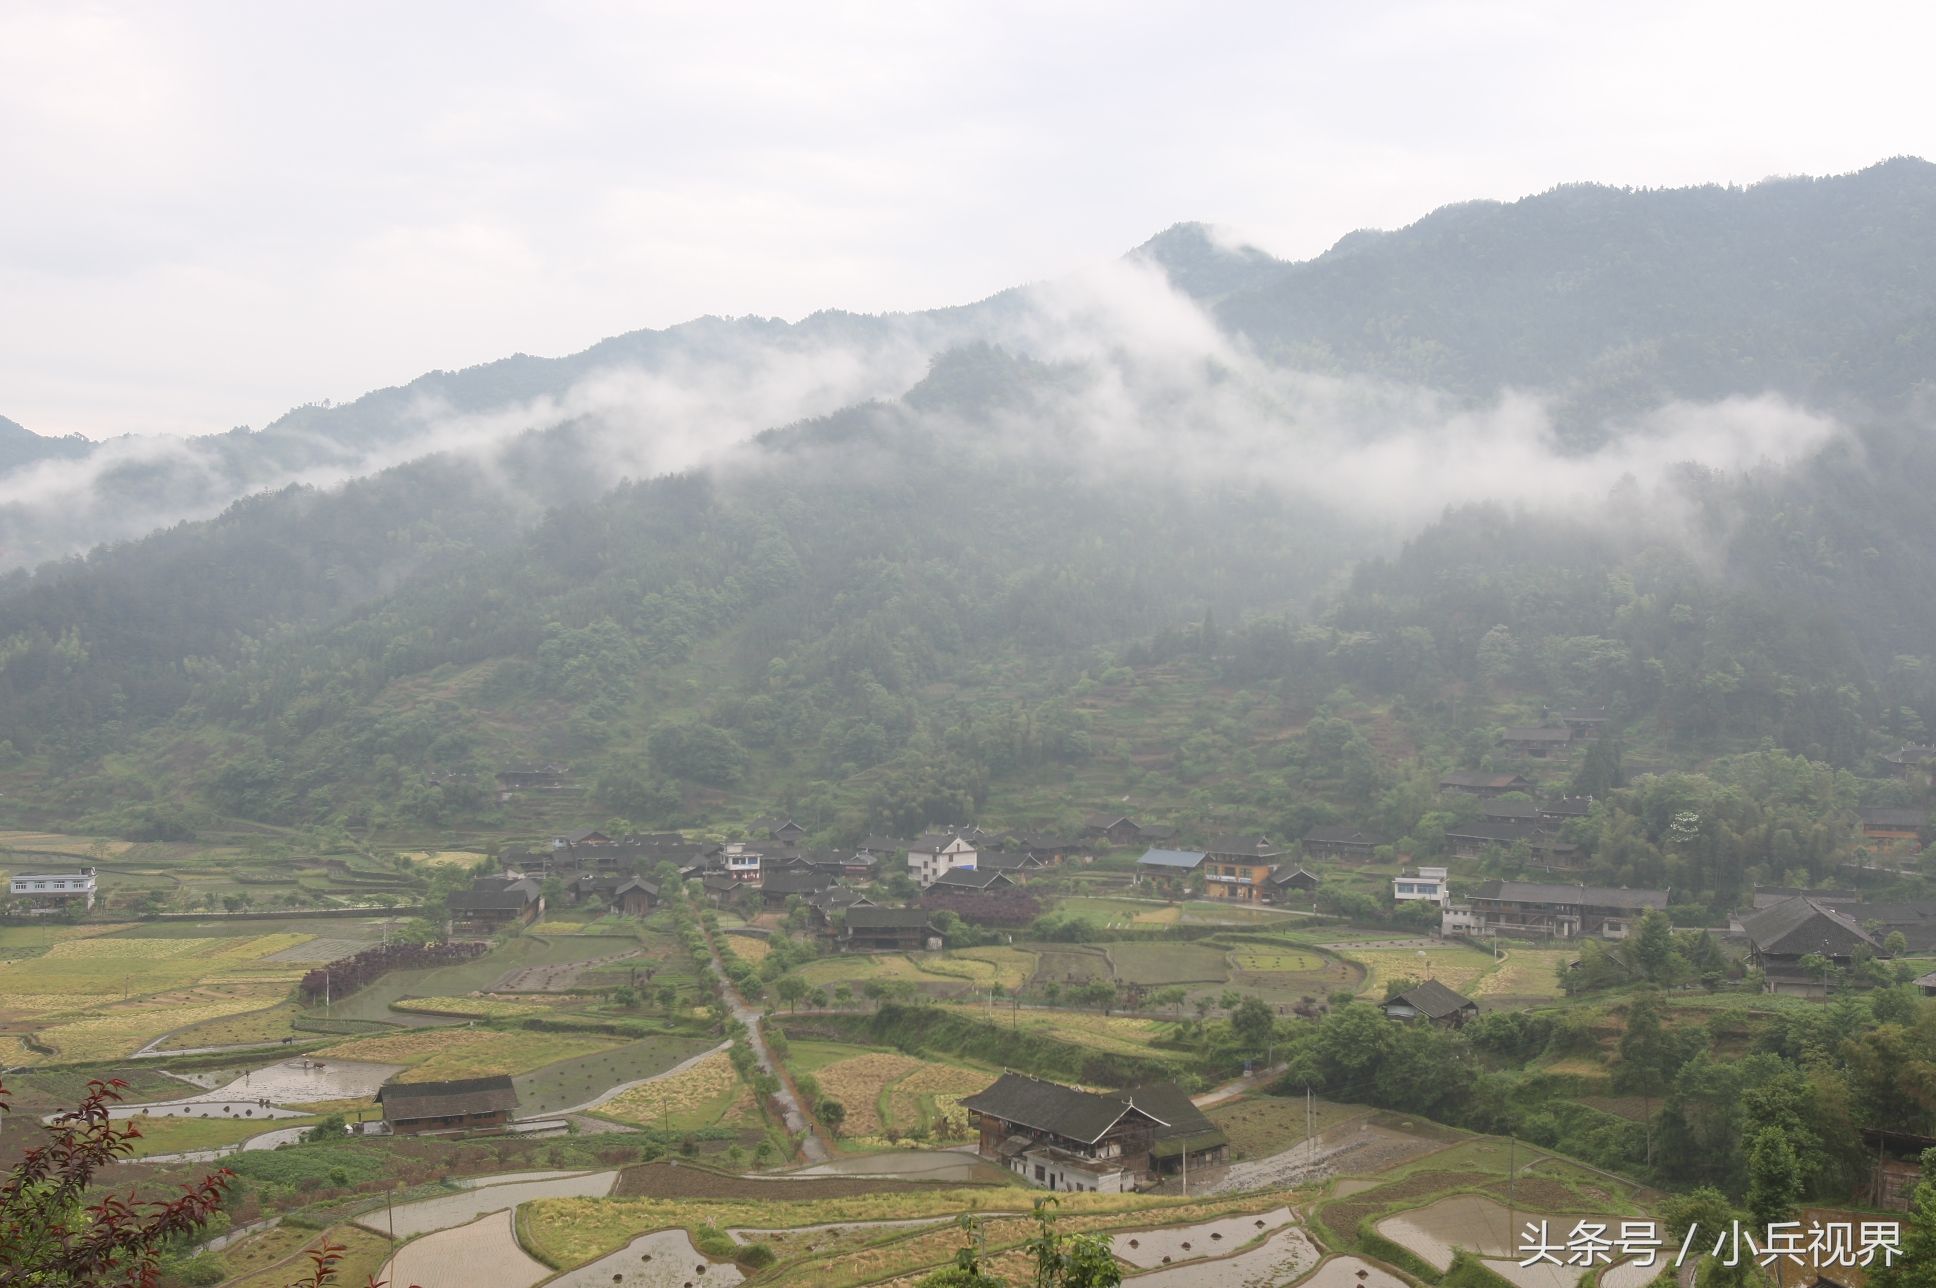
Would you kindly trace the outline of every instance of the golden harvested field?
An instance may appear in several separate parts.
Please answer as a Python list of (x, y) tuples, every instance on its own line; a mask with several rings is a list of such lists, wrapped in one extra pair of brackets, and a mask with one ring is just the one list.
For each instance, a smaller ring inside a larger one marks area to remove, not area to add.
[(168, 1036), (159, 1046), (162, 1051), (201, 1047), (276, 1042), (285, 1037), (307, 1038), (314, 1035), (302, 1033), (292, 1027), (291, 1022), (302, 1010), (293, 1000), (278, 1005), (195, 1023)]
[(294, 981), (306, 970), (300, 963), (263, 961), (264, 957), (308, 941), (313, 936), (291, 933), (223, 938), (152, 938), (96, 937), (63, 940), (36, 957), (0, 963), (0, 997), (8, 998), (7, 1009), (16, 1009), (13, 998), (68, 994), (84, 997), (118, 997), (123, 991), (153, 994), (198, 984), (228, 981)]
[(456, 996), (437, 996), (404, 998), (391, 1004), (391, 1009), (399, 1011), (463, 1016), (482, 1019), (495, 1018), (518, 1018), (549, 1013), (562, 1006), (583, 1002), (584, 998), (571, 995), (547, 995), (542, 997)]
[(679, 1072), (622, 1092), (599, 1108), (600, 1114), (625, 1121), (651, 1126), (669, 1119), (676, 1129), (709, 1126), (730, 1108), (742, 1088), (728, 1055), (721, 1050)]
[(847, 983), (857, 989), (868, 982), (905, 982), (915, 984), (939, 982), (935, 976), (921, 972), (906, 955), (893, 954), (876, 956), (847, 955), (817, 959), (800, 967), (794, 974), (810, 985), (831, 989), (841, 983)]
[(56, 1050), (58, 1059), (65, 1061), (112, 1059), (131, 1055), (156, 1037), (181, 1027), (228, 1018), (272, 1006), (286, 996), (287, 989), (276, 984), (210, 986), (137, 998), (125, 1003), (117, 999), (95, 1011), (40, 1028), (35, 1037)]
[(996, 1079), (993, 1073), (942, 1063), (927, 1063), (888, 1087), (888, 1123), (904, 1132), (916, 1124), (927, 1124), (933, 1140), (948, 1141), (967, 1139), (972, 1134), (967, 1112), (959, 1107), (959, 1099), (986, 1089)]
[(847, 1113), (842, 1133), (851, 1138), (872, 1139), (882, 1137), (885, 1126), (878, 1111), (881, 1094), (888, 1085), (922, 1068), (925, 1062), (913, 1057), (891, 1052), (870, 1052), (825, 1065), (815, 1075), (825, 1095), (841, 1102)]
[[(535, 1200), (523, 1206), (521, 1228), (533, 1252), (556, 1265), (578, 1265), (625, 1245), (641, 1231), (712, 1224), (719, 1227), (792, 1228), (813, 1225), (952, 1216), (958, 1213), (1028, 1213), (1040, 1192), (1017, 1188), (976, 1187), (803, 1201), (762, 1200), (618, 1198), (562, 1198)], [(1057, 1215), (1065, 1222), (1077, 1216), (1103, 1212), (1134, 1212), (1177, 1205), (1176, 1200), (1149, 1196), (1072, 1192), (1058, 1195)], [(948, 1248), (934, 1261), (946, 1261), (961, 1241), (961, 1231), (950, 1228)], [(872, 1273), (855, 1283), (881, 1277)]]
[(1040, 1032), (1044, 1035), (1075, 1044), (1123, 1054), (1150, 1055), (1156, 1043), (1175, 1027), (1169, 1022), (1118, 1016), (1105, 1016), (1093, 1011), (1023, 1009), (1018, 1012), (998, 1005), (992, 1011), (958, 1003), (949, 1005), (954, 1009), (975, 1011), (977, 1016), (1007, 1026)]
[(757, 965), (771, 954), (771, 945), (766, 938), (748, 935), (728, 935), (723, 937), (723, 945), (730, 948), (734, 954), (750, 964)]
[(443, 850), (434, 851), (410, 851), (405, 856), (417, 864), (433, 866), (471, 866), (486, 856), (472, 851)]
[[(133, 844), (124, 840), (84, 837), (48, 832), (18, 831), (0, 831), (0, 849), (92, 857), (96, 855), (116, 856), (126, 853)], [(32, 866), (31, 858), (22, 856), (9, 860), (9, 866), (24, 870)]]
[(1364, 964), (1369, 969), (1364, 992), (1380, 997), (1387, 981), (1393, 979), (1433, 979), (1458, 992), (1471, 996), (1477, 988), (1480, 980), (1496, 968), (1491, 954), (1460, 945), (1429, 948), (1425, 957), (1419, 957), (1419, 950), (1410, 948), (1384, 949), (1354, 948), (1339, 950), (1340, 955)]
[(37, 954), (43, 949), (57, 943), (72, 939), (80, 939), (115, 933), (133, 928), (133, 923), (109, 924), (62, 925), (46, 923), (37, 925), (0, 926), (0, 959), (20, 954), (24, 951)]
[(526, 1073), (559, 1061), (595, 1054), (622, 1044), (618, 1039), (589, 1035), (455, 1028), (380, 1035), (353, 1039), (319, 1051), (319, 1057), (410, 1066), (398, 1081), (416, 1082)]
[(1544, 950), (1517, 948), (1508, 950), (1499, 968), (1479, 981), (1473, 996), (1536, 997), (1559, 997), (1563, 993), (1558, 982), (1558, 968), (1578, 955), (1570, 950)]
[(1010, 947), (984, 947), (961, 950), (954, 955), (958, 958), (990, 963), (994, 970), (994, 982), (1005, 990), (1018, 991), (1035, 972), (1038, 960), (1037, 955), (1027, 950)]

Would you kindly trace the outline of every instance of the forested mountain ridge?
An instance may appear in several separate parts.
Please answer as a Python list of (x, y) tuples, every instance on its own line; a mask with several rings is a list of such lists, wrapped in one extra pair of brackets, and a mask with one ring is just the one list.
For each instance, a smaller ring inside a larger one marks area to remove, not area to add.
[[(1738, 885), (1754, 852), (1817, 868), (1837, 853), (1829, 821), (1894, 789), (1856, 780), (1879, 750), (1936, 727), (1936, 529), (1922, 500), (1936, 476), (1936, 442), (1912, 387), (1832, 358), (1867, 328), (1913, 329), (1936, 295), (1920, 267), (1931, 166), (1899, 162), (1839, 179), (1677, 195), (1570, 189), (1508, 207), (1454, 207), (1397, 234), (1356, 235), (1310, 265), (1286, 266), (1181, 225), (1131, 254), (1167, 278), (1017, 292), (913, 321), (825, 315), (801, 324), (711, 321), (615, 347), (724, 354), (709, 381), (752, 353), (779, 391), (682, 404), (650, 370), (602, 401), (543, 392), (564, 368), (527, 358), (285, 418), (283, 442), (382, 443), (434, 395), (489, 446), (445, 433), (433, 453), (329, 489), (289, 487), (173, 529), (0, 583), (0, 797), (17, 820), (179, 836), (226, 816), (276, 824), (517, 829), (487, 791), (494, 770), (523, 760), (567, 760), (591, 790), (591, 808), (644, 824), (727, 823), (782, 804), (833, 836), (983, 815), (1046, 825), (1127, 796), (1163, 818), (1294, 832), (1334, 819), (1430, 840), (1437, 769), (1495, 763), (1495, 730), (1559, 703), (1606, 703), (1620, 714), (1637, 765), (1738, 764), (1653, 800), (1699, 800), (1726, 837), (1696, 863), (1653, 834), (1602, 855), (1609, 879), (1684, 881), (1703, 896)], [(1426, 461), (1425, 524), (1405, 524), (1379, 495), (1404, 462), (1474, 415), (1475, 391), (1522, 369), (1564, 398), (1571, 450), (1632, 428), (1584, 410), (1607, 349), (1654, 328), (1625, 396), (1764, 395), (1762, 373), (1803, 354), (1810, 373), (1777, 390), (1821, 394), (1845, 416), (1796, 467), (1741, 458), (1622, 482), (1629, 455), (1568, 475), (1567, 455), (1510, 426), (1461, 441), (1514, 449), (1500, 476), (1550, 470), (1575, 491), (1512, 490), (1506, 507)], [(1518, 326), (1565, 331), (1614, 273), (1594, 247), (1633, 248), (1672, 224), (1673, 258), (1728, 241), (1726, 210), (1788, 230), (1745, 238), (1739, 257), (1771, 273), (1812, 235), (1862, 246), (1785, 270), (1822, 325), (1798, 330), (1739, 302), (1709, 303), (1710, 339), (1683, 354), (1698, 302), (1672, 299), (1672, 274), (1642, 273), (1660, 306), (1519, 356), (1487, 265), (1523, 236), (1541, 249), (1500, 279), (1535, 281)], [(1398, 387), (1457, 348), (1443, 403)], [(1778, 822), (1741, 782), (1801, 783)], [(1282, 327), (1216, 333), (1276, 292)], [(730, 427), (685, 456), (653, 446), (715, 420)], [(1907, 265), (1882, 293), (1865, 287), (1901, 245)], [(1384, 284), (1368, 304), (1346, 297), (1367, 263)], [(1886, 206), (1858, 227), (1825, 216), (1868, 203)], [(1361, 434), (1374, 449), (1361, 461), (1332, 441)], [(573, 378), (609, 369), (583, 354)], [(773, 408), (828, 407), (766, 422)], [(491, 420), (505, 397), (527, 410)]]

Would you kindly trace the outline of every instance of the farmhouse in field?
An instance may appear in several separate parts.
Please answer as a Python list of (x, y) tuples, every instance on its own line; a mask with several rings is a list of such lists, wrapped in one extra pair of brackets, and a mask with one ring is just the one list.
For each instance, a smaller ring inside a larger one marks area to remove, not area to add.
[(866, 953), (915, 951), (941, 948), (941, 936), (925, 911), (917, 908), (887, 908), (868, 905), (855, 905), (847, 908), (844, 914), (844, 925), (838, 940), (841, 951)]
[(94, 906), (97, 889), (95, 870), (90, 866), (73, 872), (59, 873), (23, 873), (10, 877), (9, 890), (11, 899), (28, 905), (33, 912), (51, 912), (62, 906), (77, 901), (90, 911)]
[(1434, 980), (1427, 980), (1386, 1000), (1381, 1007), (1389, 1019), (1408, 1021), (1423, 1020), (1436, 1025), (1456, 1027), (1478, 1014), (1478, 1004)]
[(1175, 1084), (1153, 1084), (1117, 1092), (1088, 1092), (1009, 1071), (984, 1091), (960, 1101), (978, 1130), (980, 1155), (1048, 1189), (1111, 1193), (1130, 1192), (1149, 1174), (1224, 1161), (1228, 1141)]
[(376, 1098), (381, 1105), (384, 1121), (395, 1134), (474, 1130), (507, 1126), (518, 1103), (511, 1077), (502, 1075), (448, 1081), (413, 1083), (388, 1082), (378, 1089)]

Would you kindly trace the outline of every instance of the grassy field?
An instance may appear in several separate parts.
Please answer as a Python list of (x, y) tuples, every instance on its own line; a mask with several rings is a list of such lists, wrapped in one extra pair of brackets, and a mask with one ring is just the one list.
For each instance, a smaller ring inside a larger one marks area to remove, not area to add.
[(111, 999), (40, 1022), (35, 1028), (36, 1041), (53, 1048), (57, 1055), (48, 1058), (27, 1051), (21, 1062), (109, 1060), (131, 1055), (159, 1036), (181, 1026), (192, 1026), (218, 1021), (275, 1006), (287, 995), (287, 987), (280, 984), (229, 984), (188, 988), (123, 1001)]
[(476, 1019), (506, 1019), (548, 1014), (587, 999), (573, 995), (559, 994), (522, 997), (478, 996), (440, 996), (404, 998), (392, 1004), (392, 1010), (415, 1013), (450, 1015)]
[[(1302, 1097), (1249, 1096), (1211, 1106), (1205, 1113), (1228, 1136), (1234, 1159), (1256, 1159), (1276, 1154), (1303, 1143), (1307, 1138), (1306, 1103)], [(1312, 1112), (1318, 1133), (1373, 1112), (1367, 1108), (1317, 1099), (1312, 1102)]]
[(1038, 964), (1033, 980), (1034, 987), (1040, 988), (1050, 983), (1066, 986), (1083, 984), (1095, 980), (1112, 978), (1112, 968), (1106, 955), (1098, 948), (1056, 945), (1035, 946)]
[(227, 1281), (224, 1288), (283, 1288), (293, 1280), (297, 1280), (312, 1267), (302, 1252), (324, 1240), (344, 1248), (343, 1258), (338, 1264), (338, 1283), (361, 1284), (373, 1279), (390, 1256), (390, 1243), (382, 1236), (353, 1225), (337, 1225), (318, 1234), (312, 1230), (278, 1229), (260, 1237), (283, 1236), (257, 1253), (248, 1244), (224, 1254), (223, 1260), (238, 1277)]
[(1557, 998), (1563, 995), (1558, 980), (1558, 971), (1569, 961), (1578, 957), (1577, 950), (1513, 948), (1508, 950), (1498, 968), (1478, 981), (1473, 997)]
[(267, 1131), (291, 1127), (305, 1127), (317, 1122), (316, 1118), (241, 1119), (235, 1118), (200, 1118), (157, 1116), (141, 1120), (138, 1126), (140, 1135), (134, 1142), (134, 1158), (220, 1148), (235, 1144)]
[[(991, 1014), (993, 1022), (1018, 1029), (1036, 1031), (1058, 1040), (1099, 1050), (1134, 1055), (1160, 1055), (1155, 1043), (1167, 1036), (1174, 1026), (1170, 1022), (1063, 1009), (1007, 1008), (996, 1006)], [(990, 1018), (990, 1014), (969, 1004), (951, 1004), (949, 1008), (974, 1014), (978, 1018)]]
[(1177, 924), (1181, 914), (1180, 906), (1148, 901), (1079, 896), (1059, 900), (1053, 910), (1058, 914), (1092, 921), (1103, 926), (1164, 926)]
[(597, 1035), (461, 1028), (434, 1029), (350, 1039), (317, 1052), (318, 1058), (407, 1065), (399, 1081), (416, 1082), (528, 1073), (553, 1063), (599, 1053), (624, 1044), (618, 1039)]

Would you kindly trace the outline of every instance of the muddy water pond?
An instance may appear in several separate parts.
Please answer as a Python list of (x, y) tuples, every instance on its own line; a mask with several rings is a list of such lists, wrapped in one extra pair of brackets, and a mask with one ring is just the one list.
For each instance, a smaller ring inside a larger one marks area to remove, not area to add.
[(419, 1288), (530, 1288), (552, 1272), (523, 1251), (516, 1241), (511, 1211), (490, 1214), (470, 1224), (434, 1233), (403, 1246), (378, 1277), (387, 1283), (415, 1285)]
[(1339, 1181), (1333, 1186), (1332, 1193), (1333, 1197), (1346, 1197), (1371, 1190), (1385, 1183), (1384, 1181), (1361, 1178), (1348, 1178)]
[(671, 1229), (644, 1235), (618, 1251), (547, 1281), (545, 1288), (664, 1288), (730, 1288), (744, 1280), (744, 1273), (732, 1262), (711, 1262), (695, 1249), (684, 1229)]
[(1272, 1288), (1293, 1282), (1318, 1262), (1319, 1254), (1302, 1230), (1294, 1227), (1281, 1230), (1259, 1247), (1233, 1256), (1170, 1265), (1133, 1278), (1137, 1288)]
[[(265, 1098), (277, 1104), (297, 1104), (372, 1097), (385, 1080), (402, 1071), (405, 1066), (364, 1062), (295, 1058), (261, 1068), (241, 1071), (219, 1071), (213, 1079), (199, 1074), (183, 1074), (185, 1078), (211, 1088), (196, 1096), (145, 1106), (154, 1113), (180, 1105), (198, 1106), (227, 1103), (242, 1108)], [(119, 1106), (139, 1110), (142, 1106)]]
[(1111, 1236), (1111, 1250), (1116, 1257), (1139, 1268), (1150, 1268), (1177, 1262), (1229, 1254), (1267, 1232), (1289, 1224), (1295, 1218), (1287, 1206), (1266, 1212), (1231, 1217), (1189, 1225), (1126, 1231)]
[[(1450, 1267), (1455, 1249), (1463, 1248), (1490, 1257), (1517, 1257), (1516, 1233), (1507, 1206), (1482, 1196), (1466, 1194), (1442, 1198), (1429, 1205), (1385, 1218), (1376, 1224), (1377, 1231), (1443, 1272)], [(1516, 1214), (1522, 1223), (1528, 1214), (1522, 1210)]]
[(1664, 1259), (1658, 1255), (1651, 1266), (1641, 1264), (1641, 1259), (1631, 1259), (1603, 1270), (1598, 1281), (1600, 1288), (1643, 1288), (1661, 1273)]
[(1344, 1255), (1333, 1257), (1326, 1261), (1308, 1278), (1300, 1283), (1299, 1288), (1407, 1288), (1406, 1282), (1390, 1272), (1355, 1256)]

